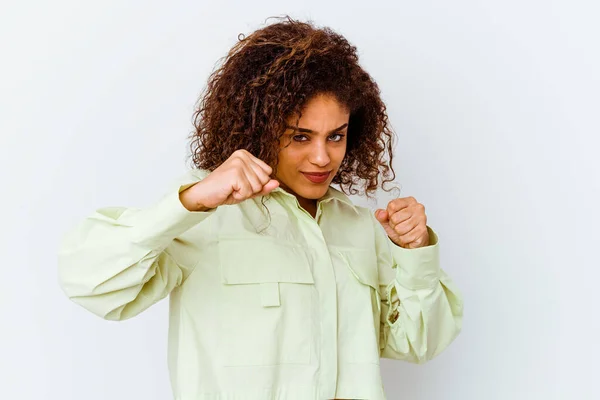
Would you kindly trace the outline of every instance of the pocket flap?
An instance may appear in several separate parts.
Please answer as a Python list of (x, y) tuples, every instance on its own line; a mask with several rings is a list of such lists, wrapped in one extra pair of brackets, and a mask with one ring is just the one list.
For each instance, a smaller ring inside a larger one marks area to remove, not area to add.
[(309, 260), (304, 248), (298, 246), (279, 243), (264, 239), (236, 239), (225, 239), (218, 242), (222, 283), (228, 284), (249, 284), (273, 282), (284, 282), (314, 284), (314, 279), (310, 267)]
[(372, 287), (377, 290), (379, 285), (377, 262), (376, 256), (371, 252), (367, 250), (354, 250), (344, 249), (338, 251), (346, 261), (348, 267), (359, 282)]

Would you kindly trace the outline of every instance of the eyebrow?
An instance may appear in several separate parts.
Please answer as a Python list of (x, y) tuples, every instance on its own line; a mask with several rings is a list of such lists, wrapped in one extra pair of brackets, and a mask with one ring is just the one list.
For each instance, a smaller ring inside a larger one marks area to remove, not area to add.
[[(315, 131), (305, 128), (299, 128), (286, 125), (286, 126), (287, 129), (291, 129), (295, 131), (306, 133), (314, 134), (316, 132)], [(343, 129), (347, 127), (349, 123), (345, 123), (339, 127), (327, 133), (329, 134), (334, 133)]]

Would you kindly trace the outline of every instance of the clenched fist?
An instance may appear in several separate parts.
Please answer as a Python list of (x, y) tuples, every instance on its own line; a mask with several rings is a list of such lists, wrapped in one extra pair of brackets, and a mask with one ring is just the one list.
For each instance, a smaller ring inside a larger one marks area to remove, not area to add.
[(265, 195), (279, 186), (279, 181), (270, 178), (273, 169), (264, 162), (245, 150), (237, 150), (222, 164), (201, 181), (183, 191), (179, 195), (181, 203), (190, 211), (206, 211), (222, 205), (236, 204), (251, 198)]
[(385, 210), (380, 209), (376, 211), (375, 216), (385, 230), (389, 238), (397, 245), (401, 247), (410, 249), (422, 247), (429, 245), (429, 233), (427, 227), (427, 217), (425, 213), (425, 207), (413, 197), (408, 197), (404, 198), (399, 198), (391, 201)]

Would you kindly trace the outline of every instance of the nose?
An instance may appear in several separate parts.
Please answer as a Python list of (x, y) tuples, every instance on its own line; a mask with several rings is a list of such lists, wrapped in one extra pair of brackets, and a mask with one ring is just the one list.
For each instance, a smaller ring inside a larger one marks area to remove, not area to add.
[(322, 143), (319, 141), (315, 141), (315, 143), (310, 150), (308, 161), (313, 164), (317, 166), (322, 168), (327, 166), (331, 161), (326, 143)]

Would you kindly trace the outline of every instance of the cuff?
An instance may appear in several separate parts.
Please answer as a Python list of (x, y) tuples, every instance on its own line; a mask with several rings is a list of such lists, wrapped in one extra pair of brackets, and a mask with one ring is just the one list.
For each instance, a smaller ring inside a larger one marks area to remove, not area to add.
[(396, 274), (396, 279), (399, 284), (409, 289), (413, 289), (430, 288), (439, 282), (440, 274), (439, 249), (438, 235), (427, 225), (430, 242), (428, 246), (412, 249), (408, 249), (401, 247), (390, 241), (390, 245), (395, 264), (397, 269)]
[(214, 213), (215, 209), (202, 212), (190, 211), (184, 207), (179, 198), (179, 193), (199, 181), (199, 180), (181, 185), (178, 189), (169, 194), (155, 204), (145, 209), (140, 212), (140, 223), (135, 225), (135, 242), (139, 243), (152, 248), (156, 248), (165, 247), (175, 238), (201, 222)]

